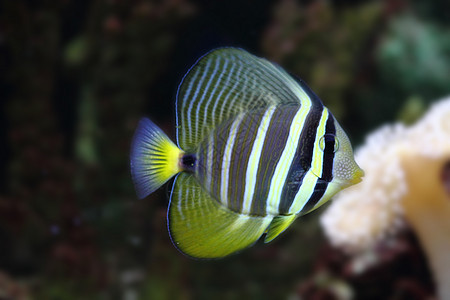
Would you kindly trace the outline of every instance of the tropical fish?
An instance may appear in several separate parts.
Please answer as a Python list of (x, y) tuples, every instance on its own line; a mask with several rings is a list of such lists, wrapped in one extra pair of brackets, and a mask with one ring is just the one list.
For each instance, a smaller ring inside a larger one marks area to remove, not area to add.
[(361, 181), (363, 173), (354, 160), (352, 148), (348, 137), (331, 113), (309, 87), (301, 80), (295, 80), (279, 66), (240, 49), (232, 48), (222, 48), (211, 51), (199, 59), (184, 77), (178, 89), (176, 106), (177, 146), (149, 119), (143, 118), (136, 129), (131, 148), (131, 172), (138, 198), (144, 198), (176, 175), (171, 192), (168, 213), (168, 228), (173, 244), (186, 255), (197, 258), (215, 258), (227, 256), (254, 244), (265, 232), (265, 242), (270, 242), (292, 224), (295, 219), (319, 207), (341, 189)]

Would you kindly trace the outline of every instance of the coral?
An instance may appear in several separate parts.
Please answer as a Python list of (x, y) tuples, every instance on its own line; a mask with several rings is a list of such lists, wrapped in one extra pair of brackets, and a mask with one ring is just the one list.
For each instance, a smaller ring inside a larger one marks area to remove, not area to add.
[(407, 223), (416, 233), (427, 256), (435, 277), (439, 295), (443, 299), (450, 297), (449, 283), (450, 257), (450, 245), (447, 241), (450, 229), (450, 195), (446, 187), (448, 183), (444, 181), (446, 177), (440, 173), (445, 172), (450, 160), (450, 98), (446, 98), (434, 104), (420, 121), (408, 128), (400, 124), (387, 125), (368, 136), (364, 145), (355, 152), (356, 159), (364, 170), (366, 175), (362, 183), (341, 192), (321, 218), (322, 226), (333, 245), (344, 248), (353, 253), (362, 253), (374, 248), (389, 237), (391, 238), (403, 228), (402, 224)]
[(342, 246), (351, 251), (357, 251), (372, 247), (380, 239), (402, 226), (403, 211), (400, 205), (401, 198), (406, 192), (406, 186), (399, 156), (401, 149), (397, 142), (405, 136), (406, 128), (400, 124), (390, 126), (386, 125), (367, 136), (365, 145), (355, 151), (355, 158), (366, 173), (362, 183), (344, 190), (336, 196), (333, 202), (321, 218), (322, 225), (334, 246)]
[(435, 159), (450, 156), (450, 139), (445, 137), (450, 136), (450, 99), (436, 103), (423, 118), (411, 127), (406, 127), (402, 124), (386, 125), (368, 135), (364, 145), (355, 150), (355, 158), (365, 171), (366, 176), (361, 184), (348, 188), (336, 196), (334, 201), (322, 218), (322, 224), (334, 245), (346, 247), (353, 251), (357, 251), (367, 248), (373, 247), (375, 243), (387, 234), (395, 232), (403, 226), (404, 210), (401, 202), (408, 190), (408, 183), (403, 165), (403, 159), (412, 155)]

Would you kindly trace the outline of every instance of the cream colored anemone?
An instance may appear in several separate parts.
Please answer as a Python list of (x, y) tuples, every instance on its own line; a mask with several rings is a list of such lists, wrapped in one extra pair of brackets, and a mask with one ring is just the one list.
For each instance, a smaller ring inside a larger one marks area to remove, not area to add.
[(450, 299), (450, 192), (443, 181), (442, 175), (450, 160), (450, 97), (436, 103), (419, 122), (412, 126), (406, 127), (400, 124), (384, 126), (368, 136), (365, 144), (355, 152), (356, 161), (366, 173), (363, 182), (341, 192), (320, 219), (326, 234), (334, 246), (343, 248), (352, 253), (364, 253), (386, 238), (391, 237), (407, 224), (417, 235), (426, 254), (434, 276), (440, 299)]

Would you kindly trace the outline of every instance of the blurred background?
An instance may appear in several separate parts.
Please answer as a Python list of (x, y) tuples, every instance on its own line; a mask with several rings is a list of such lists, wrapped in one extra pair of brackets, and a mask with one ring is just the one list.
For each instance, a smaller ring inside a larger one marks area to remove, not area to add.
[(401, 121), (407, 124), (415, 121), (433, 101), (450, 93), (450, 2), (445, 0), (321, 1), (277, 0), (204, 1), (186, 0), (95, 0), (25, 1), (0, 1), (0, 299), (367, 299), (432, 299), (436, 291), (423, 252), (414, 235), (406, 230), (398, 238), (402, 246), (385, 254), (375, 267), (359, 273), (349, 271), (348, 256), (328, 243), (317, 220), (325, 209), (320, 209), (298, 220), (280, 237), (268, 245), (258, 242), (254, 247), (222, 260), (200, 261), (186, 258), (172, 246), (166, 227), (167, 198), (170, 184), (141, 201), (136, 198), (129, 171), (129, 148), (134, 129), (141, 117), (149, 117), (174, 139), (175, 133), (175, 99), (177, 87), (188, 68), (205, 52), (221, 46), (237, 46), (274, 61), (306, 81), (340, 121), (355, 145), (361, 144), (366, 133), (387, 122)]

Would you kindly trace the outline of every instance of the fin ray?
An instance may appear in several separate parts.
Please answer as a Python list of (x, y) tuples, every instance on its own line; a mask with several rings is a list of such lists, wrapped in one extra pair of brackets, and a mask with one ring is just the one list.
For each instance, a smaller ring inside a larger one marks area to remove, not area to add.
[(141, 199), (153, 192), (181, 170), (178, 165), (179, 156), (183, 153), (153, 122), (146, 118), (141, 119), (135, 132), (131, 146), (130, 161), (131, 172), (137, 195)]
[(186, 173), (180, 173), (175, 180), (171, 196), (168, 215), (168, 225), (171, 238), (175, 246), (182, 252), (189, 256), (199, 258), (217, 258), (226, 256), (238, 251), (246, 248), (256, 242), (264, 232), (271, 221), (273, 217), (256, 217), (236, 213), (224, 207), (214, 199), (201, 187), (193, 176)]
[(290, 214), (292, 215), (281, 215), (277, 216), (274, 218), (269, 226), (267, 233), (264, 240), (265, 243), (269, 243), (287, 229), (295, 220), (297, 216), (294, 214)]
[(237, 115), (242, 112), (257, 109), (263, 109), (273, 105), (300, 105), (305, 101), (321, 101), (302, 81), (298, 82), (280, 67), (262, 58), (257, 57), (241, 49), (235, 48), (219, 48), (208, 53), (199, 59), (183, 78), (177, 93), (177, 137), (178, 145), (185, 150), (194, 149), (206, 134), (216, 126), (223, 121)]

